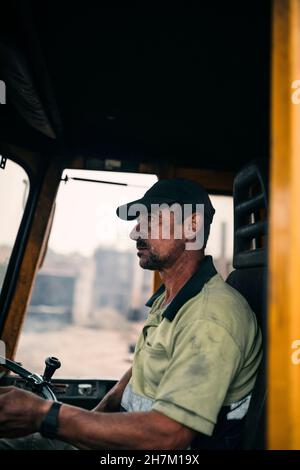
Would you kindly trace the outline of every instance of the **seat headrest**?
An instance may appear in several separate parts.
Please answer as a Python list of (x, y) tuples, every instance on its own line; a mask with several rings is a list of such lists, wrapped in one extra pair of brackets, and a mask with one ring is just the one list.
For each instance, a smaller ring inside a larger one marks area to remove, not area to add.
[(240, 171), (235, 177), (233, 186), (234, 208), (234, 248), (233, 265), (235, 269), (239, 268), (267, 266), (267, 218), (268, 199), (267, 184), (267, 172), (261, 168), (256, 163), (252, 163)]

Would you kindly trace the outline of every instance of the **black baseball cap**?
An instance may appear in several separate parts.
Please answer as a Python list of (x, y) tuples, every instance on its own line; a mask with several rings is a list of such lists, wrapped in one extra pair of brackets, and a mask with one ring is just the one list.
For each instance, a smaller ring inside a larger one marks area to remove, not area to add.
[(151, 204), (161, 204), (165, 203), (170, 204), (176, 203), (183, 204), (204, 204), (204, 214), (207, 222), (211, 223), (215, 212), (207, 192), (199, 183), (188, 179), (180, 178), (175, 178), (173, 179), (162, 179), (158, 181), (146, 192), (142, 198), (128, 203), (118, 207), (116, 211), (118, 216), (124, 220), (133, 220), (137, 218), (139, 214), (138, 212), (134, 215), (128, 215), (128, 211), (131, 206), (135, 204), (143, 204), (149, 211), (151, 208)]

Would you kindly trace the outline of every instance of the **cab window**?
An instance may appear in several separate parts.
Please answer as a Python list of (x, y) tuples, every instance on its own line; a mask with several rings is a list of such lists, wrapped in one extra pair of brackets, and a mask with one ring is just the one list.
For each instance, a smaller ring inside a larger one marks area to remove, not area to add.
[[(0, 237), (0, 292), (1, 292), (7, 270), (22, 218), (28, 197), (29, 191), (29, 178), (26, 172), (20, 165), (7, 158), (4, 168), (0, 168), (0, 218), (1, 222)], [(2, 159), (1, 154), (0, 159)]]
[(214, 195), (210, 195), (211, 202), (216, 211), (214, 217), (206, 249), (206, 254), (212, 255), (217, 270), (225, 280), (233, 269), (232, 265), (233, 253), (233, 224), (234, 226), (233, 217), (233, 196)]
[(29, 370), (41, 371), (41, 357), (56, 356), (61, 360), (62, 366), (57, 372), (56, 376), (78, 378), (96, 378), (100, 376), (111, 379), (119, 378), (130, 366), (135, 343), (147, 314), (145, 303), (152, 293), (153, 281), (153, 272), (142, 270), (139, 266), (136, 254), (136, 244), (128, 237), (136, 221), (124, 222), (115, 215), (117, 206), (140, 197), (158, 180), (155, 175), (79, 170), (65, 170), (59, 189), (57, 197), (54, 218), (46, 255), (42, 266), (37, 275), (16, 355), (17, 360), (24, 363)]
[[(40, 358), (52, 355), (60, 358), (62, 366), (55, 375), (67, 378), (104, 378), (118, 379), (130, 366), (136, 341), (148, 313), (145, 303), (153, 291), (153, 272), (141, 269), (136, 254), (136, 245), (128, 236), (136, 221), (123, 222), (116, 215), (117, 206), (139, 198), (157, 181), (157, 176), (153, 175), (75, 170), (66, 170), (57, 195), (54, 219), (44, 263), (37, 276), (17, 352), (17, 360), (24, 363), (31, 370), (40, 371), (42, 366)], [(232, 197), (211, 196), (216, 213), (207, 250), (214, 258), (217, 267), (223, 276), (227, 276), (231, 269), (232, 251)]]

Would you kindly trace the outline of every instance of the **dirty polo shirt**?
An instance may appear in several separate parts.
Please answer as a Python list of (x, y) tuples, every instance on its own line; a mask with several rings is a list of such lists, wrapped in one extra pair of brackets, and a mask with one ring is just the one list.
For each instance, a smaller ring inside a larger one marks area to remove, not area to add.
[(144, 411), (155, 410), (198, 432), (200, 436), (215, 436), (221, 448), (224, 440), (229, 439), (228, 434), (236, 433), (236, 423), (243, 419), (247, 411), (258, 368), (262, 357), (262, 339), (255, 315), (244, 298), (234, 289), (225, 283), (214, 267), (211, 256), (206, 256), (201, 262), (197, 271), (187, 282), (171, 302), (163, 308), (165, 289), (163, 284), (147, 303), (152, 308), (136, 345), (133, 363), (132, 377), (124, 391), (121, 406), (125, 411)]

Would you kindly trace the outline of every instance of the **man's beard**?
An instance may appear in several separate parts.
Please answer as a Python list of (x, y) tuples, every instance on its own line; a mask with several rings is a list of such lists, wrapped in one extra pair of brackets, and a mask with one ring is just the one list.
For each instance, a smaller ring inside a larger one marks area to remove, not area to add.
[(141, 255), (140, 258), (140, 265), (143, 269), (156, 270), (160, 270), (164, 267), (165, 267), (167, 263), (167, 259), (163, 258), (162, 258), (157, 254), (152, 252), (150, 247), (149, 246), (145, 241), (141, 240), (140, 239), (137, 243), (137, 249), (141, 249), (144, 248), (148, 250), (147, 255)]
[(149, 251), (147, 255), (147, 257), (140, 258), (140, 264), (142, 268), (152, 270), (160, 270), (165, 267), (167, 261), (161, 258), (156, 254)]

